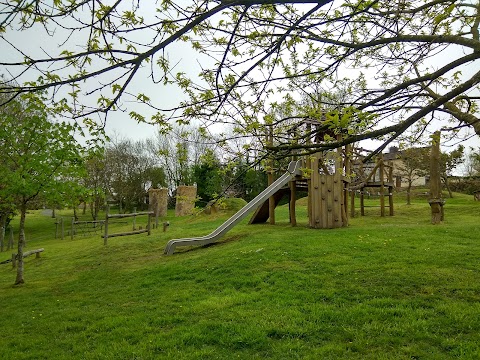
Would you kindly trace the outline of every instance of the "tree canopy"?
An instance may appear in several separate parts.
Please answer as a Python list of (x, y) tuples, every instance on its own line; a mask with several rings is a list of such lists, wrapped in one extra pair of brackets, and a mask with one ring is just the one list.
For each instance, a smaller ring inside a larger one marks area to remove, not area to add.
[(23, 272), (23, 249), (25, 245), (25, 221), (28, 204), (41, 195), (47, 198), (59, 199), (61, 193), (71, 193), (71, 184), (66, 180), (77, 175), (82, 163), (81, 149), (75, 139), (74, 134), (76, 126), (63, 122), (55, 122), (49, 119), (49, 115), (45, 108), (41, 97), (30, 94), (24, 94), (0, 109), (0, 160), (2, 176), (0, 180), (0, 199), (1, 207), (9, 206), (17, 209), (20, 214), (18, 249), (18, 262), (16, 284), (24, 283)]
[[(21, 93), (48, 90), (51, 97), (48, 105), (56, 112), (76, 119), (93, 128), (101, 129), (111, 111), (126, 111), (134, 120), (155, 123), (167, 132), (175, 121), (182, 124), (198, 119), (207, 129), (216, 124), (229, 125), (236, 136), (264, 136), (266, 124), (275, 125), (277, 138), (269, 150), (289, 152), (293, 149), (308, 151), (331, 148), (365, 139), (383, 140), (378, 152), (414, 126), (428, 132), (442, 128), (449, 135), (480, 133), (478, 111), (480, 2), (476, 0), (401, 0), (394, 2), (383, 0), (292, 0), (160, 1), (156, 3), (120, 0), (107, 4), (97, 0), (78, 0), (30, 1), (1, 1), (0, 45), (8, 55), (1, 60), (0, 67), (8, 76), (0, 86), (0, 92), (14, 97)], [(320, 125), (293, 140), (284, 136), (293, 119), (297, 121), (316, 119)], [(160, 87), (170, 87), (183, 91), (176, 103), (165, 102), (143, 86), (147, 81)], [(39, 50), (18, 38), (33, 34), (45, 42)], [(343, 90), (334, 107), (328, 105), (328, 97), (318, 98), (315, 94), (333, 92)], [(313, 99), (314, 106), (292, 106), (306, 96)], [(272, 116), (279, 106), (289, 110), (284, 117)], [(177, 52), (185, 52), (188, 60), (176, 60)], [(307, 139), (320, 134), (320, 141), (312, 145)], [(326, 130), (342, 136), (324, 136)], [(192, 59), (191, 51), (198, 57), (198, 65)]]

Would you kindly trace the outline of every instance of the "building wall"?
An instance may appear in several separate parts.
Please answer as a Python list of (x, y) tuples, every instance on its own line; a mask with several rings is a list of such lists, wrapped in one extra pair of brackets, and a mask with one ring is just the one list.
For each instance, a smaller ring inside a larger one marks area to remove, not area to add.
[[(404, 188), (408, 187), (408, 177), (400, 169), (404, 167), (403, 162), (401, 158), (395, 158), (396, 159), (387, 160), (392, 163), (393, 167), (393, 174), (395, 186), (398, 187)], [(427, 186), (427, 180), (426, 176), (422, 175), (414, 175), (413, 178), (412, 186)], [(401, 156), (401, 152), (398, 152), (398, 156)]]

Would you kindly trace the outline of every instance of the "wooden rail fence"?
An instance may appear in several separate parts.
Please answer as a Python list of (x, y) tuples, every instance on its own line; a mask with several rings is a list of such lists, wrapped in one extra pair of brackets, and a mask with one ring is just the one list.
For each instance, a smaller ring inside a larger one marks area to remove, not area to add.
[[(12, 267), (15, 268), (16, 268), (17, 260), (19, 260), (18, 254), (17, 253), (13, 253), (11, 257), (11, 259), (8, 259), (4, 261), (0, 262), (0, 264), (5, 264), (11, 262), (12, 262)], [(40, 258), (40, 253), (44, 251), (44, 248), (40, 248), (40, 249), (31, 250), (23, 253), (23, 258), (35, 254), (36, 256), (36, 258)]]
[[(70, 223), (70, 228), (67, 232), (70, 236), (72, 241), (77, 233), (84, 235), (84, 236), (96, 234), (98, 229), (103, 230), (104, 220), (90, 221), (76, 221), (73, 216)], [(63, 240), (65, 236), (65, 223), (63, 217), (58, 219), (55, 223), (56, 226), (55, 231), (55, 240), (59, 237)]]
[[(108, 238), (122, 236), (134, 235), (147, 232), (145, 233), (151, 234), (151, 217), (155, 215), (153, 211), (143, 212), (136, 212), (128, 214), (109, 214), (109, 208), (107, 205), (104, 226), (104, 235), (102, 236), (104, 239), (104, 245), (107, 245)], [(126, 232), (109, 234), (109, 220), (112, 219), (126, 218), (128, 217), (133, 217), (133, 230)], [(146, 229), (142, 229), (136, 230), (136, 216), (148, 215), (148, 219)]]

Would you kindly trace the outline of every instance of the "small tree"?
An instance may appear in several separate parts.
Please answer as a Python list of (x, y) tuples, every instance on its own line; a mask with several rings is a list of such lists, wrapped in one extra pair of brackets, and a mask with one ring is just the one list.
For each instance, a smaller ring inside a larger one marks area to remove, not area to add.
[(429, 148), (409, 148), (402, 151), (400, 157), (402, 163), (397, 167), (398, 175), (403, 176), (401, 177), (407, 181), (407, 198), (406, 196), (407, 205), (411, 205), (411, 190), (413, 185), (416, 180), (424, 176), (428, 173), (426, 168), (426, 164), (429, 164)]
[(449, 181), (448, 179), (452, 172), (458, 165), (462, 163), (464, 155), (464, 148), (461, 144), (457, 148), (449, 153), (443, 152), (440, 156), (440, 174), (441, 180), (449, 193), (449, 197), (452, 198), (453, 196), (452, 192), (450, 188)]
[(215, 198), (222, 190), (224, 176), (222, 175), (220, 162), (213, 151), (208, 148), (204, 155), (199, 158), (199, 163), (193, 167), (193, 178), (197, 186), (197, 194), (203, 204)]
[(98, 150), (87, 154), (85, 161), (85, 166), (86, 172), (82, 182), (86, 190), (84, 201), (89, 202), (92, 219), (97, 222), (98, 216), (101, 207), (105, 202), (105, 197), (107, 185), (105, 166), (106, 168), (104, 150)]
[(0, 156), (4, 171), (0, 198), (12, 198), (20, 213), (20, 220), (17, 259), (18, 263), (15, 284), (24, 284), (24, 271), (23, 252), (25, 244), (25, 222), (28, 204), (42, 194), (47, 197), (56, 192), (62, 183), (62, 178), (75, 174), (77, 166), (81, 165), (81, 159), (78, 149), (78, 145), (73, 136), (74, 126), (64, 123), (56, 123), (48, 120), (48, 115), (43, 104), (43, 99), (36, 95), (29, 94), (21, 96), (2, 107), (0, 119)]

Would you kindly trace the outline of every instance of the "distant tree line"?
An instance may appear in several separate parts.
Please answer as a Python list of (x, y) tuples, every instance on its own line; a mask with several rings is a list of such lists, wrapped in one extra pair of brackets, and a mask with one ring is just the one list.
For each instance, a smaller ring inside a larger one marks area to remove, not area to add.
[(257, 158), (236, 157), (230, 144), (219, 145), (211, 139), (203, 136), (198, 128), (190, 127), (178, 127), (173, 133), (177, 136), (158, 134), (153, 138), (137, 141), (126, 139), (114, 138), (108, 142), (104, 148), (93, 153), (86, 160), (86, 172), (81, 182), (85, 189), (85, 196), (81, 200), (84, 204), (84, 209), (88, 203), (93, 219), (98, 216), (99, 209), (108, 200), (118, 204), (119, 212), (130, 211), (134, 208), (141, 209), (147, 206), (146, 199), (148, 188), (169, 187), (170, 205), (175, 203), (175, 190), (180, 185), (197, 185), (198, 205), (203, 207), (208, 201), (222, 196), (241, 197), (248, 201), (257, 195), (266, 185), (266, 176), (261, 163)]

